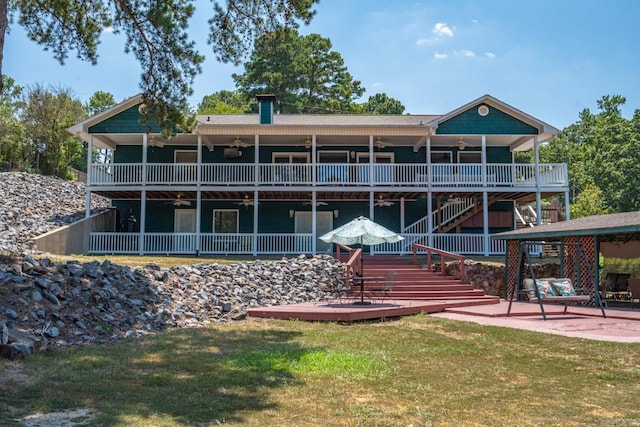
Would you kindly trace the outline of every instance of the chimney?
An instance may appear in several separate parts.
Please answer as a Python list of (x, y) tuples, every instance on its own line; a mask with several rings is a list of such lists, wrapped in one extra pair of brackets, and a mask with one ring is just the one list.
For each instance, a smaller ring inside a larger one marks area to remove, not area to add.
[(259, 103), (259, 112), (260, 124), (273, 124), (273, 105), (276, 98), (274, 94), (261, 94), (256, 96)]

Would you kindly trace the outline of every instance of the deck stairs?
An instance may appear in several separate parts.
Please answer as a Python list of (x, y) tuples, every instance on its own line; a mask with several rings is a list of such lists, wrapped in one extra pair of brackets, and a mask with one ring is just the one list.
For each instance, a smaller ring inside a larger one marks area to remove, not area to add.
[[(396, 281), (392, 291), (384, 299), (415, 300), (473, 300), (475, 304), (496, 304), (500, 301), (499, 297), (486, 295), (482, 289), (475, 289), (472, 285), (463, 283), (459, 279), (428, 270), (420, 264), (416, 265), (412, 263), (412, 258), (408, 256), (383, 255), (365, 256), (363, 260), (364, 277), (382, 277), (388, 271), (397, 271)], [(365, 296), (372, 296), (366, 287), (376, 287), (376, 282), (365, 283)]]

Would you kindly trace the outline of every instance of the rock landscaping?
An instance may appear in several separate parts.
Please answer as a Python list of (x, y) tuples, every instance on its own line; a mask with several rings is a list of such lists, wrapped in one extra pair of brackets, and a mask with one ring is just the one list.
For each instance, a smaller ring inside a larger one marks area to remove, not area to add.
[(133, 269), (106, 261), (85, 263), (73, 262), (56, 263), (47, 258), (37, 259), (30, 257), (6, 257), (0, 260), (0, 325), (5, 357), (14, 358), (45, 348), (55, 348), (107, 342), (177, 328), (191, 327), (242, 319), (246, 316), (247, 308), (314, 301), (329, 297), (332, 289), (344, 280), (344, 270), (340, 263), (327, 255), (308, 257), (303, 255), (295, 258), (263, 262), (259, 261), (227, 265), (201, 263), (164, 269), (155, 264)]
[[(31, 239), (60, 227), (74, 222), (85, 217), (85, 187), (83, 183), (68, 181), (49, 176), (15, 172), (2, 172), (0, 178), (0, 253), (27, 254), (37, 252)], [(92, 210), (97, 211), (109, 205), (109, 199), (99, 197), (92, 197)]]

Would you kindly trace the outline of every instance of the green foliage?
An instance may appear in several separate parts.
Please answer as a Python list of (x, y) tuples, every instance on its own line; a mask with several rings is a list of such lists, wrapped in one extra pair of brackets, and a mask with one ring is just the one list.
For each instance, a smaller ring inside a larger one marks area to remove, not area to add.
[(372, 114), (403, 114), (405, 110), (405, 106), (398, 100), (390, 97), (384, 93), (378, 93), (370, 97), (362, 106), (365, 113)]
[(214, 2), (214, 17), (209, 21), (210, 31), (208, 42), (212, 45), (214, 53), (219, 60), (239, 65), (254, 41), (260, 39), (266, 34), (282, 28), (296, 29), (299, 27), (298, 20), (308, 25), (316, 12), (311, 9), (318, 0), (227, 0), (227, 8), (222, 7), (218, 2)]
[[(167, 136), (179, 131), (189, 131), (196, 122), (190, 117), (187, 99), (192, 93), (193, 78), (200, 72), (204, 58), (196, 49), (187, 32), (189, 20), (195, 13), (194, 0), (177, 0), (137, 2), (89, 0), (85, 1), (63, 0), (42, 3), (24, 0), (0, 1), (0, 52), (2, 52), (9, 16), (18, 16), (17, 23), (24, 27), (29, 38), (53, 53), (54, 58), (63, 64), (71, 52), (75, 52), (79, 58), (93, 63), (97, 62), (100, 37), (106, 28), (125, 35), (125, 53), (132, 53), (142, 67), (140, 86), (144, 101)], [(299, 19), (307, 25), (315, 13), (310, 9), (318, 0), (227, 0), (224, 7), (214, 0), (214, 15), (210, 22), (209, 42), (218, 58), (226, 62), (238, 63), (250, 48), (255, 38), (283, 27), (297, 28)]]
[(110, 93), (102, 91), (96, 91), (91, 97), (88, 102), (84, 105), (84, 109), (89, 116), (93, 116), (102, 112), (116, 105), (115, 97)]
[(34, 160), (35, 168), (44, 174), (67, 178), (67, 169), (74, 160), (81, 155), (81, 141), (69, 134), (66, 129), (85, 118), (86, 114), (80, 101), (73, 98), (68, 89), (52, 89), (48, 90), (38, 85), (28, 91), (22, 118), (26, 131), (26, 149), (31, 155)]
[(17, 164), (20, 168), (25, 162), (25, 154), (23, 148), (23, 143), (25, 136), (25, 127), (18, 117), (22, 104), (21, 98), (23, 89), (15, 84), (15, 80), (7, 76), (2, 76), (3, 85), (0, 94), (0, 162), (7, 162)]
[(237, 87), (250, 98), (260, 93), (275, 94), (277, 110), (282, 113), (346, 113), (359, 111), (354, 103), (365, 91), (360, 82), (354, 79), (348, 71), (340, 54), (331, 50), (331, 41), (316, 34), (302, 36), (294, 30), (288, 29), (270, 32), (257, 40), (249, 62), (244, 63), (244, 74), (233, 74)]
[(613, 258), (604, 258), (602, 263), (603, 267), (602, 273), (602, 277), (605, 277), (607, 272), (618, 273), (626, 273), (631, 274), (631, 277), (636, 278), (640, 278), (640, 259), (636, 258), (627, 259)]
[(577, 196), (575, 203), (570, 205), (571, 218), (574, 219), (588, 216), (605, 214), (610, 213), (607, 208), (601, 191), (595, 184), (588, 184), (586, 188)]
[(209, 95), (204, 96), (197, 109), (198, 114), (232, 114), (247, 113), (252, 111), (252, 100), (247, 98), (245, 92), (222, 90)]
[[(599, 112), (595, 114), (585, 108), (579, 115), (579, 120), (562, 131), (548, 144), (541, 148), (540, 154), (542, 162), (566, 162), (569, 166), (569, 181), (571, 186), (570, 195), (572, 204), (579, 210), (574, 217), (590, 212), (626, 212), (640, 209), (640, 194), (637, 190), (637, 183), (640, 179), (640, 114), (637, 109), (631, 121), (622, 117), (621, 107), (627, 101), (622, 95), (605, 96), (598, 101)], [(594, 202), (586, 200), (596, 194), (601, 200)]]

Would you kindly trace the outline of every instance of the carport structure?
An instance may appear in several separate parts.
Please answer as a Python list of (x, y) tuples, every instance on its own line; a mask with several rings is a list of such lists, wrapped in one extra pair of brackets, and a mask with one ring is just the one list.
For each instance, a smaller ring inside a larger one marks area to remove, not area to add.
[[(586, 286), (590, 285), (591, 295), (595, 297), (595, 281), (599, 274), (599, 255), (627, 259), (640, 257), (640, 211), (592, 216), (538, 226), (533, 228), (523, 229), (496, 234), (491, 238), (506, 240), (505, 297), (512, 295), (518, 288), (520, 277), (521, 247), (524, 242), (537, 241), (543, 244), (561, 244), (564, 248), (562, 267), (563, 276), (578, 280)], [(576, 269), (575, 262), (579, 257), (578, 248), (582, 248), (588, 261), (594, 268), (595, 275), (588, 277), (593, 273), (587, 269)], [(576, 270), (580, 277), (576, 277)]]

